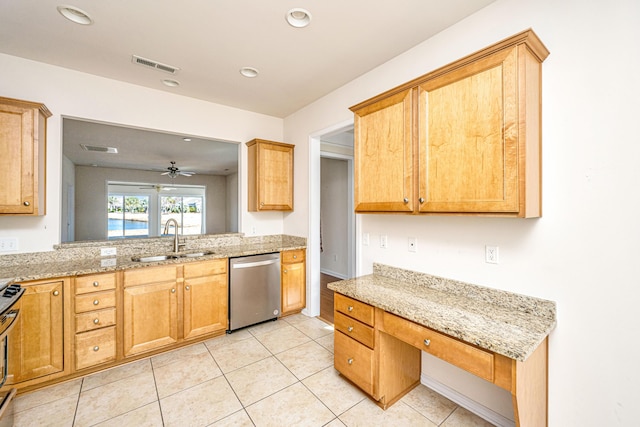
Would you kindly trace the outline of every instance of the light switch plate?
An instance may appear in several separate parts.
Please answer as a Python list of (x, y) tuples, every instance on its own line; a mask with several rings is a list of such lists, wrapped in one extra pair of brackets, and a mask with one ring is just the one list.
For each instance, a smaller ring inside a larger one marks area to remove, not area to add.
[(117, 254), (117, 248), (115, 247), (103, 247), (105, 248), (101, 248), (101, 255), (102, 257), (107, 256), (116, 256)]

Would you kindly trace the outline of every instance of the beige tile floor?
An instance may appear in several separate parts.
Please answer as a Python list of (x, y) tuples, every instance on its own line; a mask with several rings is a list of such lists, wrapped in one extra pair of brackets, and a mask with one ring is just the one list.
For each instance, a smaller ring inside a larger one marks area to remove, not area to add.
[(492, 425), (424, 386), (419, 386), (386, 411), (381, 410), (356, 388), (342, 378), (333, 368), (333, 328), (320, 320), (300, 314), (276, 321), (263, 324), (99, 373), (17, 397), (15, 401), (15, 426), (115, 426), (119, 427), (136, 426), (349, 426), (440, 426), (447, 427)]

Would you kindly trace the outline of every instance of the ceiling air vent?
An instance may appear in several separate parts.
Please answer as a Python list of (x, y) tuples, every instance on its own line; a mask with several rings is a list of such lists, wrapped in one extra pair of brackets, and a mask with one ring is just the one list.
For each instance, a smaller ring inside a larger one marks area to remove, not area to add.
[(108, 153), (113, 154), (117, 154), (118, 152), (117, 148), (113, 147), (97, 146), (88, 145), (84, 144), (80, 144), (80, 145), (83, 149), (87, 151), (98, 152)]
[(179, 70), (179, 68), (164, 64), (149, 59), (143, 58), (132, 54), (132, 62), (136, 64), (166, 72), (172, 74), (176, 74)]

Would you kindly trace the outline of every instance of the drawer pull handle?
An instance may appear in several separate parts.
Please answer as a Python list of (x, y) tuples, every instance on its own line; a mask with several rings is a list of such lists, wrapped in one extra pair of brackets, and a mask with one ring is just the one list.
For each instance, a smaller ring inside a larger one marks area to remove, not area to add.
[(425, 346), (430, 346), (430, 341), (429, 339), (425, 339), (424, 342)]
[(93, 320), (94, 325), (95, 324), (98, 324), (99, 323), (99, 319), (97, 318)]
[(293, 258), (296, 259), (297, 259), (297, 255), (293, 255)]
[(97, 352), (99, 350), (99, 346), (95, 346), (92, 348), (94, 349), (92, 350)]
[(93, 305), (99, 305), (99, 300), (94, 300), (93, 303)]
[(351, 312), (353, 311), (353, 306), (348, 306), (348, 311)]
[(57, 290), (53, 292), (54, 297), (55, 296), (58, 296), (59, 294), (59, 290), (58, 292)]
[(348, 332), (352, 332), (354, 328), (352, 327), (354, 326), (349, 326), (347, 329)]
[(354, 358), (349, 358), (347, 361), (348, 364), (351, 365), (352, 365), (354, 360), (352, 359)]
[(99, 286), (99, 282), (98, 281), (94, 281), (93, 284), (94, 287), (98, 287)]

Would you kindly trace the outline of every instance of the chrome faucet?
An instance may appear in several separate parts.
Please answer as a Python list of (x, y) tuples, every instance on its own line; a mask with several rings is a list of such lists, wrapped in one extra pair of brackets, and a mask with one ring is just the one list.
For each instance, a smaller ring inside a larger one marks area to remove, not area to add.
[(170, 223), (173, 223), (175, 228), (173, 247), (173, 251), (174, 253), (178, 253), (179, 252), (179, 248), (180, 246), (184, 246), (184, 244), (180, 244), (178, 240), (179, 234), (179, 226), (177, 220), (173, 218), (169, 218), (165, 223), (165, 225), (163, 233), (165, 235), (169, 233), (169, 227)]

